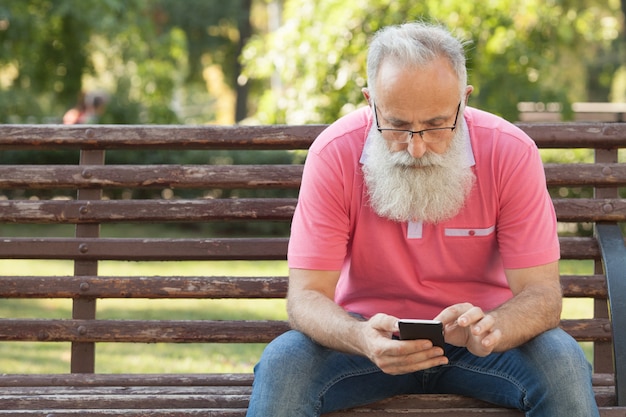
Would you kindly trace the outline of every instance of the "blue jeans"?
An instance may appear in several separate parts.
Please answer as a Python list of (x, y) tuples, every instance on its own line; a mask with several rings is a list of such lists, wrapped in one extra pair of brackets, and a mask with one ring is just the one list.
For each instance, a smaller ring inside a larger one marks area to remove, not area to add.
[(564, 331), (556, 329), (547, 332), (516, 349), (483, 357), (476, 357), (463, 348), (446, 345), (446, 355), (449, 359), (448, 365), (399, 376), (385, 374), (367, 358), (338, 352), (321, 346), (300, 332), (290, 330), (268, 345), (255, 369), (255, 379), (247, 417), (289, 417), (316, 416), (333, 411), (367, 404), (399, 394), (430, 393), (460, 394), (490, 402), (504, 407), (522, 410), (527, 417), (590, 417), (599, 416), (591, 384), (591, 368), (578, 344)]

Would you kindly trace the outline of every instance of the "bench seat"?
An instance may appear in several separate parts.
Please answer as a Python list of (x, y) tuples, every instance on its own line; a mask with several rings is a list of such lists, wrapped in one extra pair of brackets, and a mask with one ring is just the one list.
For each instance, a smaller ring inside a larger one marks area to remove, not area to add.
[[(109, 416), (113, 415), (162, 417), (187, 416), (244, 416), (253, 378), (251, 374), (181, 374), (175, 375), (143, 374), (65, 374), (61, 375), (0, 375), (0, 403), (4, 408), (21, 411), (0, 411), (0, 415), (9, 415), (62, 417), (82, 415), (87, 416)], [(499, 408), (480, 401), (456, 395), (404, 395), (385, 400), (358, 409), (329, 413), (327, 417), (388, 416), (428, 416), (441, 415), (444, 410), (452, 416), (473, 416), (481, 414), (502, 417), (522, 416), (520, 411)], [(593, 383), (597, 401), (601, 406), (601, 417), (625, 416), (625, 410), (612, 407), (616, 402), (613, 374), (595, 374)]]

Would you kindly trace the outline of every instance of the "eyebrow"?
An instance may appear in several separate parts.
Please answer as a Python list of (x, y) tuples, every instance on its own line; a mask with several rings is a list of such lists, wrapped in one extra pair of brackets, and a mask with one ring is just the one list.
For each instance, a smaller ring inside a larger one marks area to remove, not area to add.
[[(444, 122), (454, 116), (450, 115), (445, 116), (441, 114), (440, 116), (436, 116), (430, 119), (417, 122), (423, 125), (435, 125)], [(392, 124), (397, 126), (404, 125), (410, 125), (413, 123), (404, 120), (393, 117), (389, 117), (383, 116), (383, 118)]]

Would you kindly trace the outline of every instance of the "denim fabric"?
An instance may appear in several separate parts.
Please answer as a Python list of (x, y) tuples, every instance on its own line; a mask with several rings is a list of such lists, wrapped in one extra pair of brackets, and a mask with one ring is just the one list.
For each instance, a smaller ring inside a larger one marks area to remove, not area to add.
[(504, 353), (492, 354), (484, 358), (476, 357), (463, 348), (446, 345), (446, 355), (449, 359), (448, 365), (399, 376), (385, 374), (367, 358), (342, 353), (323, 347), (298, 331), (287, 332), (268, 345), (255, 369), (255, 380), (247, 417), (276, 417), (315, 416), (332, 411), (366, 404), (398, 394), (423, 393), (438, 393), (461, 394), (480, 399), (506, 407), (520, 409), (529, 417), (590, 417), (599, 416), (591, 384), (591, 368), (578, 344), (566, 333), (558, 328), (541, 335), (522, 346)]

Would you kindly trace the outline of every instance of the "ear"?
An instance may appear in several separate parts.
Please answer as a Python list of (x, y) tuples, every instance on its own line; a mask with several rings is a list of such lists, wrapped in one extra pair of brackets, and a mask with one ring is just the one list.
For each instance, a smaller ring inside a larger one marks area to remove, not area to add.
[(469, 97), (474, 90), (474, 88), (472, 85), (468, 85), (467, 87), (466, 85), (465, 96), (465, 107), (468, 103)]
[(362, 93), (364, 97), (370, 106), (371, 106), (371, 96), (368, 88), (362, 88)]

